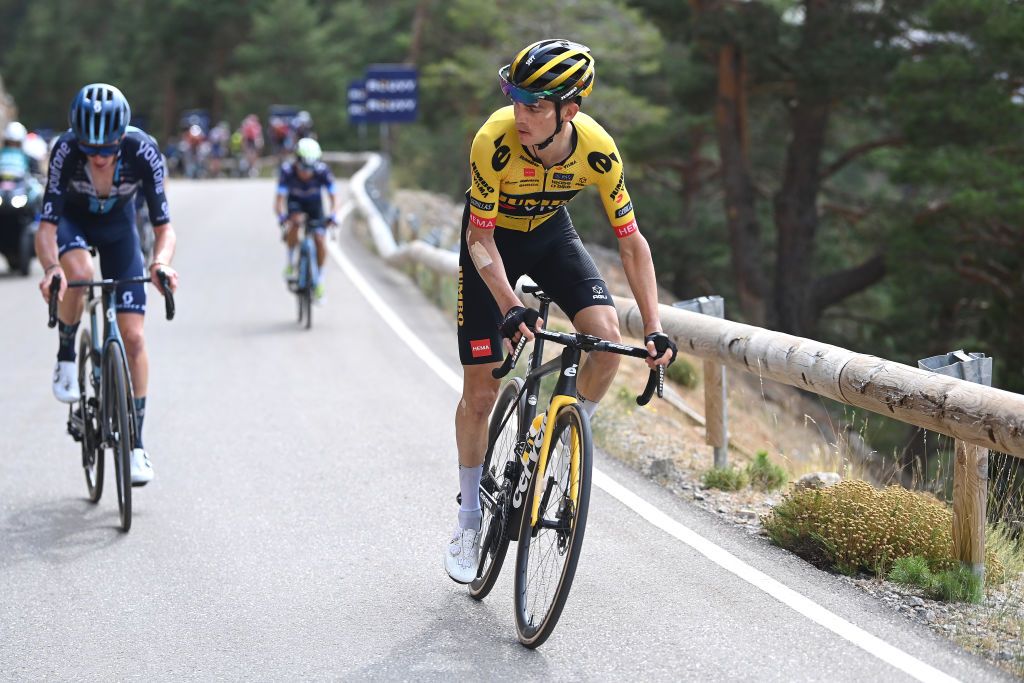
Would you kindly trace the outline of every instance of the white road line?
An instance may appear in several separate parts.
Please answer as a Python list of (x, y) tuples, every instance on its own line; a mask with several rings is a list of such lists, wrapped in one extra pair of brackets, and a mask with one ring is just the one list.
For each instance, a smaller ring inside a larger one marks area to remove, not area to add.
[[(952, 683), (958, 680), (891, 645), (830, 611), (753, 567), (669, 516), (595, 467), (594, 484), (653, 525), (689, 546), (711, 561), (769, 595), (805, 617), (919, 681)], [(455, 391), (461, 393), (462, 379), (430, 350), (425, 347), (390, 307), (385, 303), (368, 282), (343, 253), (335, 241), (328, 241), (328, 248), (331, 255), (360, 292), (403, 342)]]

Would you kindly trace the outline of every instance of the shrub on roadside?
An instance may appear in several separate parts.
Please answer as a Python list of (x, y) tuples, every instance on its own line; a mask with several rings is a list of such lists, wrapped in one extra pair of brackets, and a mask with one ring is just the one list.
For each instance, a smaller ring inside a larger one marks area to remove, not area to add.
[(678, 358), (666, 369), (666, 375), (670, 380), (679, 384), (689, 389), (695, 388), (698, 383), (698, 378), (697, 373), (693, 365), (686, 358)]
[[(794, 490), (762, 520), (771, 541), (818, 566), (850, 574), (860, 571), (886, 576), (898, 559), (917, 555), (924, 559), (933, 574), (959, 569), (959, 564), (953, 556), (952, 539), (952, 512), (944, 504), (929, 496), (893, 486), (880, 490), (861, 480), (848, 480), (831, 487), (819, 490)], [(1005, 579), (1004, 566), (990, 548), (986, 558), (986, 574), (990, 583), (999, 584)]]
[(927, 596), (933, 599), (951, 602), (961, 602), (980, 603), (984, 596), (981, 579), (968, 568), (958, 567), (933, 574), (929, 569), (927, 559), (919, 556), (907, 556), (895, 561), (888, 577), (892, 581), (903, 584), (915, 586), (924, 589)]
[(702, 483), (705, 488), (713, 488), (725, 491), (737, 491), (747, 487), (749, 483), (749, 476), (745, 470), (730, 468), (713, 468), (706, 472), (702, 477)]
[(746, 471), (752, 487), (758, 490), (769, 492), (780, 488), (788, 482), (788, 474), (782, 467), (769, 461), (767, 452), (762, 450), (757, 452), (755, 460), (747, 465)]

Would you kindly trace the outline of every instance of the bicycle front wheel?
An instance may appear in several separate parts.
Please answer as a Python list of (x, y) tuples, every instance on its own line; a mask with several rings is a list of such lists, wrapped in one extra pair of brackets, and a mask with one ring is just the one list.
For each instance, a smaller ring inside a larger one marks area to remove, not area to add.
[(80, 335), (78, 355), (78, 380), (81, 398), (78, 406), (79, 416), (81, 420), (81, 437), (82, 463), (90, 501), (96, 503), (101, 499), (104, 477), (104, 456), (101, 444), (102, 435), (98, 418), (99, 398), (95, 381), (96, 371), (90, 331), (85, 328)]
[(130, 530), (132, 519), (132, 490), (130, 464), (133, 445), (131, 418), (129, 416), (129, 401), (128, 378), (124, 360), (124, 352), (116, 342), (108, 346), (104, 355), (104, 377), (107, 383), (104, 398), (105, 407), (104, 411), (108, 426), (110, 441), (115, 467), (121, 530), (125, 532)]
[(481, 532), (483, 536), (480, 547), (480, 567), (478, 578), (470, 584), (470, 595), (479, 600), (483, 599), (491, 590), (498, 577), (509, 545), (508, 520), (511, 510), (509, 503), (521, 464), (516, 468), (518, 457), (517, 447), (520, 442), (521, 409), (520, 392), (523, 385), (523, 379), (514, 378), (504, 385), (490, 417), (488, 433), (488, 448), (485, 458), (480, 486), (482, 515)]
[[(574, 403), (559, 410), (555, 418), (545, 470), (536, 474), (536, 480), (528, 496), (520, 530), (515, 579), (515, 606), (517, 635), (523, 645), (534, 649), (542, 644), (554, 630), (568, 596), (580, 555), (585, 528), (591, 487), (592, 449), (589, 422)], [(538, 511), (536, 524), (532, 523), (531, 512), (537, 506)]]
[(312, 263), (312, 255), (307, 250), (304, 255), (303, 262), (303, 280), (305, 285), (301, 293), (302, 300), (302, 304), (304, 308), (305, 322), (305, 328), (310, 330), (312, 322), (312, 301), (314, 289), (314, 283)]

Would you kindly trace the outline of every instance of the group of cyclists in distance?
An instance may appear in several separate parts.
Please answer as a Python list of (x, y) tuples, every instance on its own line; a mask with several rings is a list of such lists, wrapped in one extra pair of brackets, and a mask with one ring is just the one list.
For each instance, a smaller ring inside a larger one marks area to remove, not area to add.
[[(619, 343), (619, 323), (608, 286), (575, 230), (566, 206), (581, 189), (594, 184), (617, 240), (625, 274), (642, 319), (649, 367), (666, 366), (675, 359), (676, 347), (660, 326), (654, 265), (625, 184), (622, 159), (609, 132), (580, 109), (596, 83), (595, 58), (588, 47), (568, 40), (547, 38), (524, 47), (496, 74), (500, 89), (509, 102), (485, 121), (472, 142), (460, 243), (457, 341), (464, 379), (455, 417), (460, 502), (453, 531), (443, 550), (443, 566), (454, 582), (471, 583), (479, 572), (482, 515), (479, 490), (487, 440), (487, 421), (500, 387), (492, 372), (522, 335), (529, 339), (544, 321), (518, 300), (513, 288), (521, 275), (529, 275), (569, 317), (576, 331)], [(157, 273), (162, 271), (172, 292), (179, 284), (172, 264), (177, 244), (165, 190), (167, 166), (154, 139), (131, 124), (130, 104), (117, 87), (100, 83), (84, 86), (71, 103), (68, 130), (59, 136), (52, 148), (35, 247), (44, 274), (38, 287), (48, 302), (52, 282), (59, 277), (58, 350), (51, 388), (58, 401), (72, 403), (80, 400), (75, 363), (75, 340), (82, 313), (82, 291), (66, 288), (67, 281), (92, 278), (91, 246), (97, 249), (104, 278), (122, 279), (147, 274), (158, 292), (162, 292)], [(325, 227), (337, 221), (338, 191), (307, 116), (296, 114), (286, 125), (272, 124), (273, 145), (288, 155), (280, 166), (273, 204), (286, 252), (285, 277), (293, 273), (299, 228), (304, 222), (314, 230), (320, 265), (325, 261)], [(131, 463), (132, 484), (143, 485), (153, 479), (152, 461), (141, 440), (148, 390), (148, 362), (143, 325), (148, 296), (144, 285), (126, 285), (117, 292), (117, 319), (125, 341), (135, 396), (139, 441)], [(591, 419), (617, 371), (618, 355), (596, 353), (588, 356), (578, 372), (578, 403)], [(261, 153), (264, 128), (252, 114), (228, 138), (227, 149)], [(155, 232), (151, 260), (145, 262), (134, 225), (136, 194), (142, 195)], [(200, 123), (186, 119), (188, 135), (214, 145)], [(323, 193), (329, 196), (330, 208), (324, 212)], [(323, 295), (323, 281), (316, 283), (318, 298)]]

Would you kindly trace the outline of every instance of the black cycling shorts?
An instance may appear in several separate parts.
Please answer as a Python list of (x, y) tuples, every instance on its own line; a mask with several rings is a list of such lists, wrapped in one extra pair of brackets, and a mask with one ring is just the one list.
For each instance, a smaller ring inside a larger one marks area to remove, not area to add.
[[(523, 232), (501, 228), (494, 228), (495, 242), (503, 263), (507, 279), (513, 288), (523, 274), (530, 276), (572, 320), (584, 308), (595, 305), (614, 305), (606, 284), (575, 230), (565, 207), (561, 207), (552, 217), (531, 232)], [(471, 365), (498, 362), (503, 359), (503, 343), (498, 327), (503, 315), (469, 255), (466, 239), (469, 206), (467, 202), (462, 221), (457, 312), (459, 353), (462, 365)]]
[[(133, 215), (117, 213), (111, 219), (99, 220), (82, 220), (65, 214), (60, 218), (57, 228), (59, 256), (73, 249), (87, 249), (91, 246), (96, 247), (99, 255), (102, 278), (123, 279), (145, 276), (145, 267)], [(141, 283), (117, 285), (116, 308), (118, 313), (132, 313), (145, 314), (147, 299), (145, 285)]]

